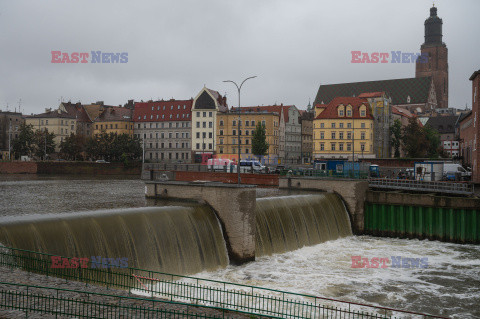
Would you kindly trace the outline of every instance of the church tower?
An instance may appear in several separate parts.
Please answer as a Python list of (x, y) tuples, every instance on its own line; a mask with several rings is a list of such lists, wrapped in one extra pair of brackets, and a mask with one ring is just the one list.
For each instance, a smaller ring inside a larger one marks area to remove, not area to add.
[(430, 17), (425, 20), (425, 41), (421, 46), (421, 52), (423, 55), (428, 57), (428, 61), (423, 61), (419, 60), (416, 64), (416, 78), (421, 77), (432, 76), (434, 84), (437, 102), (437, 108), (448, 108), (448, 50), (446, 44), (442, 42), (442, 19), (437, 16), (437, 9), (434, 5), (430, 10)]

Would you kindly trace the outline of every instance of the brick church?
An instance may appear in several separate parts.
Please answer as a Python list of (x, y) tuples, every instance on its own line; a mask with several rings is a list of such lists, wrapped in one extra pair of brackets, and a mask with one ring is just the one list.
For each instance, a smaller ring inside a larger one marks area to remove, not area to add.
[(416, 62), (415, 78), (392, 79), (347, 83), (320, 85), (313, 105), (322, 104), (327, 104), (335, 97), (341, 96), (346, 97), (357, 96), (362, 93), (371, 92), (385, 92), (391, 99), (391, 106), (401, 107), (417, 114), (422, 113), (431, 113), (438, 108), (448, 108), (448, 50), (446, 44), (442, 42), (442, 27), (443, 23), (442, 19), (437, 16), (437, 8), (433, 6), (430, 10), (430, 15), (425, 21), (425, 41), (421, 46), (421, 53), (427, 55), (428, 59), (427, 63)]
[(416, 63), (416, 78), (425, 77), (432, 77), (436, 95), (437, 104), (437, 108), (448, 108), (448, 50), (446, 44), (442, 40), (442, 19), (437, 16), (437, 8), (433, 6), (430, 10), (430, 17), (425, 20), (425, 41), (421, 46), (421, 53), (428, 56), (428, 63)]

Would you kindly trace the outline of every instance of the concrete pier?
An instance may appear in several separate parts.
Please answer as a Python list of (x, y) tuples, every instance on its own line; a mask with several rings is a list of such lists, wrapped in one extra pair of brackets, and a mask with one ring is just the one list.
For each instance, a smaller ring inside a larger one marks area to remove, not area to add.
[(256, 197), (256, 187), (253, 185), (246, 185), (226, 184), (214, 182), (189, 182), (167, 181), (165, 182), (146, 182), (145, 196), (151, 198), (194, 200), (199, 202), (208, 204), (214, 211), (220, 221), (223, 231), (231, 263), (240, 264), (255, 260), (255, 219)]

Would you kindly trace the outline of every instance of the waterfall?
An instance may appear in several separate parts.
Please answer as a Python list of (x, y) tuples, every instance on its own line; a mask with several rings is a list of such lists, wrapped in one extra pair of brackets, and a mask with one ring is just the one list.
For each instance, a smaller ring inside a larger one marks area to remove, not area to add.
[(203, 270), (211, 270), (228, 265), (228, 258), (222, 233), (215, 216), (208, 206), (199, 206), (190, 207), (177, 207), (173, 206), (107, 210), (88, 212), (23, 216), (15, 218), (9, 217), (0, 220), (0, 242), (7, 246), (65, 256), (78, 258), (97, 256), (108, 258), (128, 258), (128, 266), (171, 273), (188, 274), (199, 272)]
[(256, 214), (256, 256), (269, 255), (276, 253), (281, 253), (339, 238), (352, 235), (351, 225), (344, 204), (336, 194), (318, 194), (316, 195), (300, 195), (257, 199)]

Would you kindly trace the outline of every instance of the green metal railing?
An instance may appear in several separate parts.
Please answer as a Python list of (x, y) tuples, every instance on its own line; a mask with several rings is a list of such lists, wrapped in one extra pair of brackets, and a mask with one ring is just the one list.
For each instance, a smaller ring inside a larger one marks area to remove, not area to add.
[(20, 268), (29, 272), (39, 273), (45, 275), (100, 285), (110, 288), (124, 289), (130, 292), (167, 299), (171, 301), (185, 302), (256, 314), (286, 318), (400, 318), (406, 316), (413, 318), (444, 318), (424, 314), (362, 304), (304, 294), (288, 292), (272, 289), (179, 275), (165, 273), (134, 268), (93, 268), (89, 264), (87, 268), (51, 268), (51, 259), (54, 255), (12, 248), (2, 248), (0, 252), (0, 266), (5, 266), (13, 268)]
[[(0, 289), (0, 309), (9, 310), (17, 310), (24, 313), (27, 318), (31, 314), (47, 314), (80, 318), (172, 318), (229, 318), (231, 310), (214, 307), (135, 297), (130, 297), (68, 289), (0, 282), (0, 286), (5, 286)], [(258, 317), (257, 314), (236, 311), (232, 313)], [(218, 311), (218, 314), (207, 314), (201, 312), (210, 310)], [(183, 310), (174, 310), (174, 306), (184, 308)], [(66, 295), (78, 294), (74, 299)], [(275, 318), (268, 316), (260, 316), (264, 318)]]

